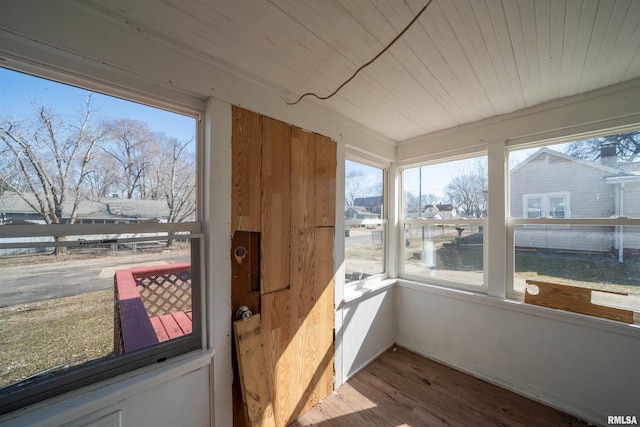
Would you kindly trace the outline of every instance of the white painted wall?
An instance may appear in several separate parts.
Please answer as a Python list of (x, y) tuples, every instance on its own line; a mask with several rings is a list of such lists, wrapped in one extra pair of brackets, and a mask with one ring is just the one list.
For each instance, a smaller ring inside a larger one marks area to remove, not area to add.
[(192, 355), (163, 363), (156, 367), (150, 367), (114, 380), (101, 383), (15, 412), (1, 418), (0, 423), (3, 427), (55, 427), (59, 426), (72, 427), (102, 427), (143, 426), (166, 427), (185, 426), (202, 427), (210, 425), (209, 383), (211, 352), (205, 351), (200, 354)]
[(395, 309), (397, 325), (397, 344), (461, 370), (553, 406), (587, 420), (606, 426), (607, 415), (638, 414), (640, 408), (638, 356), (640, 352), (640, 330), (637, 326), (611, 327), (613, 322), (499, 299), (421, 285), (402, 283), (395, 288)]
[(394, 287), (386, 287), (379, 290), (365, 293), (361, 295), (357, 290), (351, 289), (346, 292), (347, 298), (342, 306), (342, 332), (340, 336), (343, 349), (343, 357), (342, 361), (345, 380), (351, 377), (395, 343), (394, 296)]

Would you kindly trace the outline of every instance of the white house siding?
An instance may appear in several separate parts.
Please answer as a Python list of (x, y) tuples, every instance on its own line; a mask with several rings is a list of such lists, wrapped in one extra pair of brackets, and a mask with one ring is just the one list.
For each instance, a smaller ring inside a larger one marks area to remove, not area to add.
[[(26, 248), (0, 248), (0, 256), (4, 256), (34, 253), (53, 251), (54, 247), (28, 247)], [(31, 243), (38, 244), (44, 242), (52, 242), (54, 238), (50, 237), (20, 237), (16, 238), (4, 238), (0, 239), (0, 243), (8, 244), (23, 243)]]
[(615, 237), (612, 227), (570, 226), (528, 226), (524, 227), (520, 226), (516, 228), (515, 241), (516, 246), (520, 248), (545, 248), (563, 250), (593, 252), (609, 252), (614, 246), (614, 241)]
[[(603, 170), (546, 153), (542, 153), (537, 157), (532, 159), (511, 174), (510, 183), (510, 201), (511, 217), (525, 218), (523, 195), (558, 193), (567, 192), (569, 196), (565, 214), (567, 218), (607, 218), (616, 214), (616, 189), (614, 185), (605, 183), (604, 177), (611, 176)], [(602, 252), (611, 250), (613, 243), (612, 227), (572, 227), (529, 226), (516, 229), (516, 246)]]

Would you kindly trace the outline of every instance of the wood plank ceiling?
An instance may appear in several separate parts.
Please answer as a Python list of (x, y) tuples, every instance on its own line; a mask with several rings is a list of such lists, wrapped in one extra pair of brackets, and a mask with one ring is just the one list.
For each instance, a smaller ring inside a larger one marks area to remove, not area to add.
[[(427, 10), (399, 41), (330, 100), (305, 102), (315, 102), (397, 142), (451, 127), (574, 95), (640, 77), (640, 0), (434, 0)], [(117, 18), (169, 46), (249, 75), (276, 88), (291, 102), (307, 91), (327, 96), (360, 66), (375, 56), (407, 25), (428, 0), (162, 0), (92, 0), (82, 4), (111, 19)]]

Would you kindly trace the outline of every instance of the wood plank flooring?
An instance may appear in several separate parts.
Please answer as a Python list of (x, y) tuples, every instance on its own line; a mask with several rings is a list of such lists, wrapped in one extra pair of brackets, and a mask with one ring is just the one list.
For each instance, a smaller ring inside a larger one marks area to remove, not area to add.
[(291, 427), (317, 426), (322, 427), (363, 427), (482, 426), (584, 426), (588, 424), (564, 413), (423, 357), (400, 347), (393, 347), (386, 352), (342, 386), (334, 393), (295, 421)]

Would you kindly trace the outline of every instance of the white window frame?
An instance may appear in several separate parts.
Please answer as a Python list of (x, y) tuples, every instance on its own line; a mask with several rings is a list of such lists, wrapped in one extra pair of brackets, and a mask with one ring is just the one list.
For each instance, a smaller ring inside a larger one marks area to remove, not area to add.
[[(486, 151), (468, 153), (462, 157), (444, 158), (424, 163), (405, 165), (400, 170), (400, 187), (398, 229), (400, 237), (397, 242), (399, 270), (399, 278), (410, 281), (481, 293), (488, 293), (488, 233), (489, 217), (478, 219), (437, 219), (415, 218), (405, 218), (404, 209), (404, 170), (441, 164), (461, 160), (471, 159), (481, 157), (489, 157)], [(483, 228), (483, 284), (479, 284), (433, 276), (426, 277), (422, 275), (409, 274), (405, 271), (406, 249), (404, 233), (405, 227), (412, 225), (439, 226), (453, 226), (457, 227), (476, 226)]]
[[(594, 226), (613, 227), (619, 230), (625, 226), (640, 226), (640, 219), (621, 216), (606, 218), (572, 218), (570, 197), (571, 191), (523, 194), (522, 199), (522, 218), (511, 217), (509, 213), (510, 199), (509, 181), (511, 173), (506, 166), (504, 178), (506, 182), (504, 200), (505, 211), (507, 212), (505, 228), (506, 232), (506, 299), (524, 301), (524, 292), (517, 291), (514, 287), (515, 277), (515, 228), (519, 226), (526, 228), (541, 228), (545, 227), (558, 228), (570, 228), (574, 226)], [(632, 124), (617, 128), (602, 129), (584, 134), (573, 134), (546, 140), (542, 138), (536, 141), (528, 141), (518, 144), (507, 141), (504, 146), (504, 160), (507, 165), (510, 151), (525, 148), (532, 148), (582, 140), (592, 137), (612, 135), (619, 133), (640, 130), (639, 124)], [(527, 198), (541, 197), (543, 210), (549, 206), (548, 197), (565, 197), (565, 218), (562, 219), (544, 215), (538, 218), (527, 218), (527, 207), (526, 202)]]
[(516, 218), (508, 217), (506, 226), (507, 230), (507, 297), (511, 299), (520, 300), (524, 300), (524, 293), (515, 290), (514, 286), (515, 264), (515, 229), (517, 226), (544, 227), (563, 227), (568, 228), (572, 226), (594, 226), (611, 227), (640, 226), (640, 219), (636, 218), (621, 217), (607, 218), (589, 218), (559, 219), (542, 217), (536, 219)]
[(537, 193), (523, 194), (522, 198), (523, 208), (523, 218), (532, 219), (528, 217), (528, 199), (541, 199), (541, 217), (544, 217), (555, 218), (550, 215), (550, 199), (560, 197), (564, 198), (565, 214), (564, 219), (571, 219), (570, 196), (570, 191), (563, 191), (561, 192)]
[[(375, 282), (383, 280), (389, 277), (389, 256), (390, 252), (389, 239), (389, 223), (388, 219), (389, 209), (389, 167), (378, 163), (369, 161), (352, 155), (346, 154), (344, 162), (346, 171), (346, 162), (350, 161), (381, 170), (383, 181), (383, 203), (379, 219), (346, 219), (343, 212), (345, 229), (355, 226), (366, 226), (370, 225), (382, 227), (383, 237), (383, 272), (369, 276), (359, 280), (352, 280), (345, 283), (345, 289), (352, 288), (359, 288), (364, 286), (369, 282)], [(344, 247), (344, 260), (346, 264), (346, 238), (345, 236)], [(345, 181), (342, 185), (346, 185), (346, 172), (345, 173)]]
[[(13, 61), (2, 66), (16, 71), (101, 93), (192, 117), (196, 120), (197, 133), (196, 158), (196, 170), (197, 184), (195, 221), (180, 223), (92, 224), (16, 225), (0, 229), (2, 238), (50, 236), (68, 236), (112, 234), (159, 233), (170, 232), (189, 236), (191, 244), (192, 325), (194, 331), (189, 335), (111, 358), (95, 360), (48, 377), (37, 378), (29, 382), (13, 384), (0, 389), (0, 416), (53, 397), (142, 368), (152, 366), (167, 359), (202, 350), (206, 342), (205, 336), (203, 295), (204, 291), (204, 237), (202, 227), (203, 174), (201, 156), (204, 132), (201, 118), (205, 112), (181, 103), (173, 104), (169, 101), (146, 94), (135, 93), (107, 83), (86, 80), (70, 74), (33, 64), (21, 64)], [(47, 247), (77, 245), (72, 240), (64, 242), (47, 242), (41, 244)], [(118, 239), (118, 243), (128, 243), (149, 239), (134, 237)], [(15, 247), (16, 243), (0, 243), (0, 248)], [(34, 242), (23, 245), (34, 246)]]

